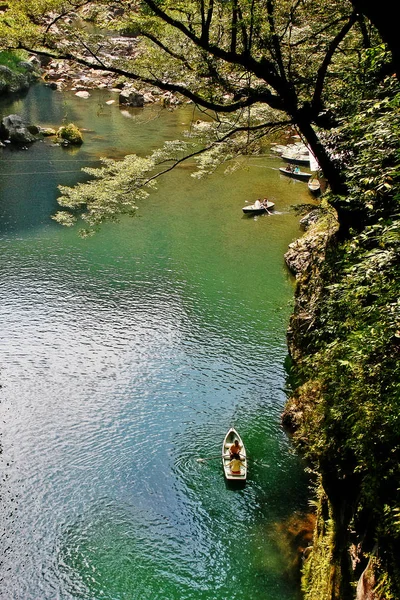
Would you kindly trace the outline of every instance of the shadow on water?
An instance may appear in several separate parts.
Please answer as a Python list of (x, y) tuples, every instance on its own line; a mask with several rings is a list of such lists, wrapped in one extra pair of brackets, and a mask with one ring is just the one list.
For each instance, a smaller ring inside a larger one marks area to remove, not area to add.
[(227, 490), (236, 492), (242, 490), (246, 487), (246, 481), (237, 481), (229, 480), (225, 479), (225, 486)]

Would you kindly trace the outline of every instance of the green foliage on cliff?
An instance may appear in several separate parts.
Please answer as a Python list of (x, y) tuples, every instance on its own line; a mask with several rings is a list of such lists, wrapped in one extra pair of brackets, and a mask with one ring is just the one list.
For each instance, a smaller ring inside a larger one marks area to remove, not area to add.
[[(348, 557), (349, 533), (350, 528), (358, 532), (354, 544), (361, 544), (362, 550), (358, 570), (365, 565), (365, 557), (375, 548), (379, 555), (377, 572), (382, 598), (400, 598), (400, 571), (396, 557), (400, 555), (400, 532), (395, 520), (400, 504), (399, 484), (400, 480), (400, 113), (400, 93), (393, 79), (378, 88), (375, 97), (365, 101), (357, 113), (346, 119), (332, 134), (329, 142), (346, 175), (349, 192), (346, 197), (335, 199), (356, 216), (357, 228), (352, 231), (347, 239), (333, 241), (327, 251), (325, 261), (319, 273), (320, 282), (317, 308), (312, 315), (312, 326), (303, 338), (303, 357), (296, 367), (303, 383), (291, 401), (299, 416), (295, 438), (320, 473), (338, 531), (332, 546), (332, 562), (348, 582), (360, 575), (358, 571), (351, 573)], [(347, 588), (341, 583), (332, 597), (343, 599), (350, 596), (351, 584)]]
[(305, 560), (302, 579), (302, 589), (305, 600), (330, 600), (331, 596), (330, 584), (331, 580), (331, 561), (334, 532), (334, 524), (330, 514), (326, 496), (321, 485), (317, 487), (316, 494), (318, 499), (316, 517), (316, 525), (314, 529), (313, 537), (312, 548)]

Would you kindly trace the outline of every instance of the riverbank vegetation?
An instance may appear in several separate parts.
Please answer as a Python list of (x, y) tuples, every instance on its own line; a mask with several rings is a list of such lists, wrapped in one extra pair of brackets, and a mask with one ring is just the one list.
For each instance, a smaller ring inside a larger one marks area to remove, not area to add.
[[(254, 2), (218, 2), (181, 4), (148, 0), (138, 3), (82, 2), (86, 16), (135, 37), (135, 56), (106, 57), (100, 51), (108, 41), (92, 29), (75, 30), (76, 5), (49, 3), (52, 12), (42, 15), (45, 3), (11, 1), (0, 26), (0, 38), (6, 43), (91, 66), (95, 70), (108, 70), (140, 85), (153, 85), (182, 96), (207, 113), (206, 122), (193, 127), (191, 139), (168, 144), (148, 158), (128, 157), (119, 163), (105, 160), (101, 169), (88, 171), (95, 179), (74, 188), (63, 188), (60, 202), (66, 209), (57, 218), (66, 225), (74, 222), (79, 208), (92, 228), (122, 213), (131, 213), (150, 191), (156, 178), (189, 157), (198, 158), (200, 176), (243, 155), (258, 152), (270, 133), (292, 125), (317, 157), (330, 188), (324, 199), (329, 232), (319, 223), (318, 237), (310, 229), (304, 247), (311, 257), (298, 275), (295, 310), (290, 327), (289, 344), (296, 383), (284, 417), (296, 443), (307, 458), (315, 474), (318, 507), (313, 549), (307, 554), (302, 585), (307, 600), (392, 599), (400, 598), (400, 574), (397, 558), (400, 554), (400, 288), (399, 284), (400, 246), (400, 120), (399, 59), (390, 2), (379, 3), (342, 0), (321, 3), (280, 1)], [(332, 227), (333, 208), (336, 221)]]
[(3, 49), (0, 43), (0, 95), (18, 92), (23, 90), (27, 90), (32, 82), (37, 79), (38, 75), (33, 64), (27, 61), (28, 53), (23, 50), (11, 50)]
[(0, 52), (0, 65), (8, 68), (15, 72), (21, 73), (26, 71), (20, 63), (27, 57), (27, 53), (22, 51), (10, 51), (4, 50)]
[[(397, 84), (390, 79), (375, 90), (374, 97), (367, 100), (332, 133), (329, 142), (342, 161), (349, 192), (341, 201), (347, 203), (347, 209), (357, 214), (358, 226), (345, 240), (330, 236), (325, 252), (325, 259), (318, 269), (305, 271), (299, 277), (297, 293), (297, 310), (293, 320), (292, 354), (296, 357), (295, 372), (300, 383), (289, 402), (284, 418), (293, 431), (295, 440), (315, 468), (322, 486), (319, 492), (321, 500), (326, 506), (325, 517), (320, 516), (318, 534), (306, 568), (305, 598), (355, 598), (355, 584), (369, 564), (369, 591), (376, 589), (374, 598), (398, 598), (400, 594), (400, 577), (397, 558), (400, 552), (400, 467), (400, 291), (399, 156), (400, 96)], [(321, 593), (321, 559), (322, 547), (327, 558)]]

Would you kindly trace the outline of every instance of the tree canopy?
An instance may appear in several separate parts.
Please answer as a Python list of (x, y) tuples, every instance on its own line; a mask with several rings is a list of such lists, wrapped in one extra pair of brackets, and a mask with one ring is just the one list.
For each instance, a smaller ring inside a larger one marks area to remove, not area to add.
[[(342, 170), (322, 140), (320, 132), (335, 125), (342, 113), (362, 100), (366, 92), (363, 81), (367, 74), (363, 51), (383, 43), (377, 31), (363, 15), (358, 4), (345, 0), (317, 3), (307, 0), (199, 0), (188, 2), (165, 0), (110, 1), (32, 0), (9, 0), (0, 20), (0, 44), (5, 47), (19, 47), (88, 65), (94, 69), (111, 71), (141, 85), (155, 86), (183, 96), (208, 112), (216, 124), (198, 139), (212, 158), (208, 164), (242, 153), (251, 153), (272, 129), (292, 123), (315, 155), (334, 193), (340, 196), (347, 192)], [(114, 56), (108, 47), (110, 30), (134, 36), (136, 41), (132, 55)], [(351, 213), (338, 202), (339, 219), (345, 231), (354, 224)]]

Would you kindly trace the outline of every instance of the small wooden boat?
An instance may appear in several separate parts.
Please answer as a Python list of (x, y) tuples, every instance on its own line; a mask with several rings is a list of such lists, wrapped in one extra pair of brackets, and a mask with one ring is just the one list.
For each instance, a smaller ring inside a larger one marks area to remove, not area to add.
[(282, 167), (280, 167), (279, 170), (281, 173), (289, 177), (301, 180), (306, 181), (311, 178), (311, 173), (304, 172), (299, 170)]
[(317, 195), (319, 194), (321, 190), (321, 186), (319, 181), (316, 177), (312, 178), (308, 181), (308, 187), (311, 193), (315, 194), (313, 195)]
[[(245, 482), (247, 477), (247, 463), (245, 447), (242, 440), (237, 431), (232, 427), (227, 433), (224, 439), (222, 447), (222, 463), (226, 480), (230, 481)], [(232, 473), (230, 465), (230, 454), (229, 450), (231, 446), (235, 441), (237, 439), (241, 447), (240, 456), (243, 460), (240, 470), (240, 473)]]
[(243, 213), (249, 215), (256, 215), (260, 214), (267, 213), (274, 209), (275, 204), (270, 201), (265, 201), (261, 202), (257, 200), (254, 204), (246, 206), (242, 208)]

